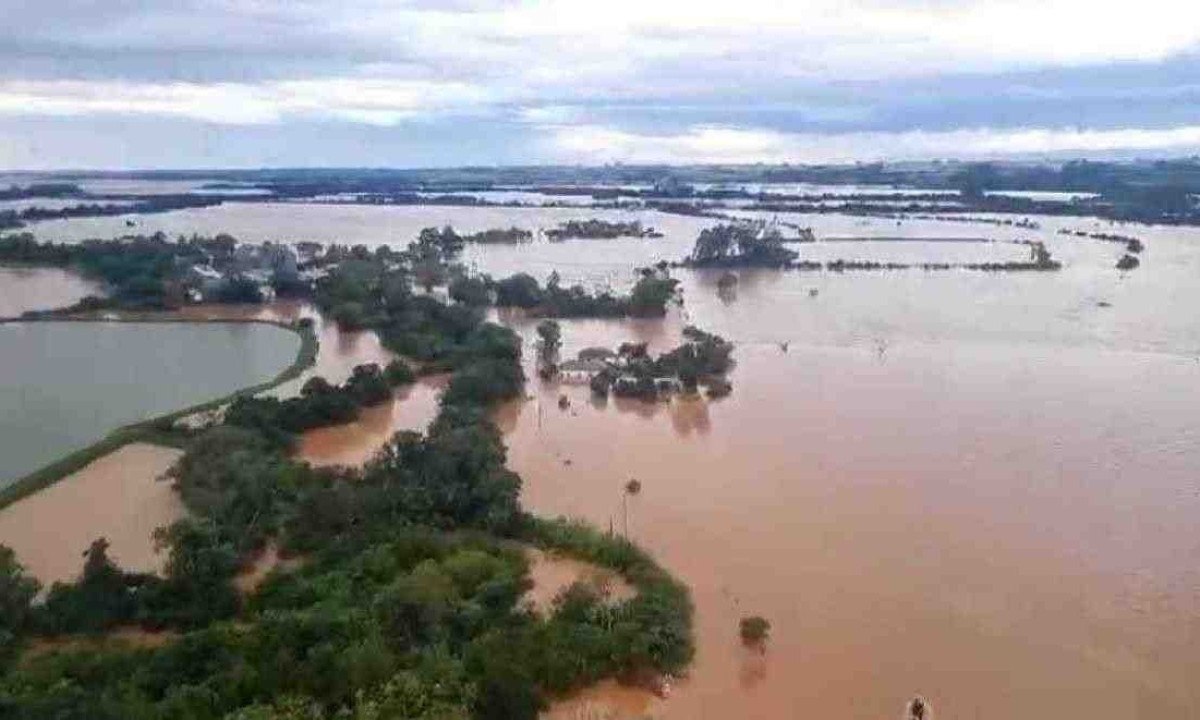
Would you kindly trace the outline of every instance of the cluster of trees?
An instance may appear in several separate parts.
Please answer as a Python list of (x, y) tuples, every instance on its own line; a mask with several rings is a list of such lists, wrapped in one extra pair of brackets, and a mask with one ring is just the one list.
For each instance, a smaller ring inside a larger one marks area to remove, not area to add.
[(668, 304), (675, 297), (678, 281), (670, 277), (664, 268), (639, 268), (638, 279), (627, 296), (617, 296), (606, 290), (592, 293), (580, 285), (563, 287), (557, 273), (552, 273), (543, 287), (534, 277), (524, 273), (519, 273), (492, 283), (496, 306), (525, 308), (540, 316), (568, 318), (577, 317), (660, 317), (665, 315)]
[(337, 387), (319, 376), (310, 379), (303, 385), (298, 396), (285, 399), (271, 397), (243, 396), (235, 399), (225, 413), (225, 421), (228, 425), (255, 430), (286, 447), (295, 435), (313, 428), (349, 422), (358, 417), (360, 408), (377, 405), (392, 399), (392, 387), (413, 382), (416, 376), (402, 360), (394, 360), (385, 370), (373, 363), (356, 366), (345, 383)]
[(73, 268), (85, 276), (102, 281), (110, 290), (111, 297), (118, 302), (141, 306), (164, 307), (170, 304), (170, 280), (178, 275), (180, 263), (199, 260), (203, 256), (204, 244), (191, 242), (181, 243), (169, 242), (163, 235), (138, 236), (117, 240), (91, 240), (76, 244), (39, 243), (29, 233), (0, 237), (0, 262), (8, 262)]
[(590, 384), (593, 393), (602, 397), (610, 392), (617, 396), (656, 401), (663, 393), (675, 390), (674, 381), (683, 392), (694, 393), (704, 386), (711, 397), (720, 397), (732, 391), (726, 376), (733, 365), (732, 353), (733, 345), (718, 335), (708, 333), (693, 326), (688, 326), (683, 331), (684, 343), (656, 358), (650, 356), (645, 343), (626, 343), (621, 345), (613, 362), (608, 369), (593, 376)]
[[(231, 269), (237, 240), (228, 235), (180, 237), (171, 241), (162, 232), (149, 235), (136, 235), (110, 240), (87, 240), (75, 244), (39, 242), (29, 233), (0, 236), (0, 263), (10, 263), (69, 268), (86, 277), (102, 282), (107, 290), (107, 298), (90, 298), (84, 309), (110, 305), (139, 308), (168, 309), (185, 304), (187, 289), (197, 284), (188, 275), (188, 269), (194, 265)], [(225, 302), (261, 302), (259, 284), (231, 270), (218, 293), (209, 299)]]
[[(330, 397), (350, 396), (364, 403), (382, 395), (393, 369), (365, 368), (339, 389), (311, 380), (296, 406), (240, 401), (222, 424), (192, 438), (171, 476), (190, 514), (157, 536), (170, 555), (165, 578), (127, 573), (117, 568), (102, 539), (89, 549), (79, 581), (52, 587), (44, 604), (32, 604), (36, 589), (10, 555), (0, 551), (0, 647), (9, 660), (0, 681), (0, 716), (8, 718), (193, 718), (198, 720), (375, 719), (387, 718), (533, 720), (551, 696), (603, 678), (682, 671), (693, 655), (689, 593), (634, 545), (583, 526), (533, 519), (518, 506), (520, 478), (505, 466), (505, 444), (487, 414), (490, 405), (521, 392), (520, 347), (511, 333), (461, 310), (436, 312), (411, 293), (386, 298), (375, 295), (391, 278), (384, 272), (381, 285), (362, 299), (365, 311), (391, 344), (421, 340), (432, 361), (454, 371), (438, 416), (425, 433), (400, 432), (362, 470), (315, 468), (292, 459), (280, 439), (294, 430), (293, 416), (311, 410), (315, 422)], [(622, 572), (638, 590), (635, 598), (612, 604), (580, 584), (568, 590), (545, 617), (520, 601), (529, 584), (527, 562), (516, 541), (562, 550)], [(105, 645), (84, 650), (63, 649), (12, 662), (21, 644), (33, 635), (103, 631), (132, 624), (176, 632), (160, 648)], [(302, 561), (297, 569), (273, 573), (248, 595), (234, 590), (233, 579), (269, 543)]]
[(1139, 267), (1140, 263), (1139, 259), (1135, 255), (1129, 254), (1125, 254), (1116, 262), (1116, 268), (1120, 270), (1131, 270)]
[(798, 257), (798, 253), (785, 247), (783, 235), (776, 228), (754, 223), (733, 223), (719, 225), (702, 230), (696, 241), (692, 253), (684, 263), (693, 267), (758, 267), (781, 268), (790, 266)]
[(547, 238), (552, 241), (560, 241), (570, 239), (614, 239), (620, 237), (653, 238), (660, 238), (663, 234), (650, 227), (644, 227), (641, 222), (636, 220), (627, 222), (613, 222), (596, 219), (570, 220), (557, 227), (546, 231)]
[(525, 229), (515, 227), (490, 229), (467, 235), (465, 239), (467, 243), (490, 244), (518, 244), (532, 241), (534, 233)]

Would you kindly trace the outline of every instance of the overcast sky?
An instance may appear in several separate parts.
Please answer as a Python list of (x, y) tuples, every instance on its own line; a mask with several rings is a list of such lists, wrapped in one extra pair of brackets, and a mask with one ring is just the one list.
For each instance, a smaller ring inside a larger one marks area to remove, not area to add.
[(802, 162), (1028, 155), (1180, 155), (1200, 152), (1200, 1), (1000, 0), (825, 0), (805, 1), (551, 0), (530, 3), (451, 0), (0, 0), (0, 167), (9, 169), (291, 166), (420, 166), (600, 162)]

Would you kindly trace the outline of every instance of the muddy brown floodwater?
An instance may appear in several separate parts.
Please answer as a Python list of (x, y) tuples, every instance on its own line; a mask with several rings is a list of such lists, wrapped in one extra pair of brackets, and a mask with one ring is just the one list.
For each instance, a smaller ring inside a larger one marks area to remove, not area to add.
[(315, 429), (303, 434), (297, 452), (297, 456), (317, 466), (343, 465), (358, 466), (371, 459), (396, 432), (407, 430), (422, 432), (437, 414), (439, 395), (448, 380), (448, 375), (422, 377), (414, 384), (397, 389), (392, 400), (374, 407), (364, 408), (356, 421), (342, 425)]
[[(351, 423), (309, 431), (303, 435), (297, 453), (298, 457), (319, 466), (342, 465), (353, 466), (365, 463), (397, 432), (403, 430), (423, 431), (437, 413), (439, 395), (448, 379), (446, 375), (421, 377), (415, 384), (397, 389), (391, 402), (363, 409), (358, 419)], [(313, 305), (296, 301), (277, 301), (267, 305), (203, 305), (186, 307), (178, 311), (179, 316), (206, 319), (260, 319), (292, 323), (302, 318), (312, 319), (319, 344), (319, 350), (314, 364), (299, 376), (268, 391), (272, 396), (285, 397), (296, 395), (307, 380), (318, 375), (333, 383), (340, 383), (349, 378), (354, 367), (361, 364), (374, 363), (384, 366), (397, 356), (383, 347), (378, 335), (371, 330), (354, 331), (341, 329), (334, 322), (324, 319)]]
[(102, 291), (100, 285), (68, 271), (56, 268), (29, 268), (0, 266), (0, 318), (18, 316), (27, 311), (52, 309), (73, 304), (88, 295), (99, 295)]
[[(1200, 462), (1194, 389), (1200, 367), (1187, 357), (1040, 346), (910, 344), (881, 353), (869, 347), (747, 345), (738, 346), (733, 396), (719, 401), (679, 400), (658, 405), (593, 402), (584, 388), (530, 382), (535, 399), (515, 402), (498, 414), (509, 445), (509, 466), (522, 475), (524, 505), (539, 514), (583, 517), (601, 527), (622, 527), (622, 484), (637, 477), (643, 489), (629, 504), (630, 535), (692, 586), (699, 652), (689, 677), (653, 712), (630, 702), (630, 690), (609, 684), (584, 695), (590, 714), (611, 694), (614, 717), (660, 716), (671, 718), (787, 718), (806, 708), (839, 719), (897, 717), (915, 693), (930, 699), (941, 717), (1186, 717), (1200, 712), (1200, 614), (1196, 613), (1200, 549), (1193, 526), (1200, 504), (1194, 473)], [(564, 323), (568, 356), (580, 347), (640, 337), (662, 348), (671, 344), (674, 326)], [(765, 655), (744, 648), (738, 640), (738, 620), (754, 613), (773, 623)], [(559, 393), (571, 399), (568, 410), (558, 409)]]
[(591, 563), (566, 556), (548, 553), (534, 548), (528, 548), (526, 552), (529, 562), (529, 577), (533, 585), (524, 597), (538, 612), (550, 613), (556, 599), (566, 590), (576, 583), (581, 583), (597, 592), (609, 602), (619, 602), (632, 598), (636, 590), (616, 572)]
[(123, 569), (140, 572), (160, 572), (166, 560), (165, 555), (156, 552), (152, 538), (155, 528), (169, 524), (183, 515), (184, 507), (169, 482), (158, 480), (182, 454), (180, 450), (134, 442), (96, 460), (51, 486), (0, 510), (0, 542), (12, 548), (20, 562), (47, 588), (54, 582), (69, 582), (77, 577), (83, 566), (82, 554), (96, 538), (103, 537), (110, 542), (109, 555)]

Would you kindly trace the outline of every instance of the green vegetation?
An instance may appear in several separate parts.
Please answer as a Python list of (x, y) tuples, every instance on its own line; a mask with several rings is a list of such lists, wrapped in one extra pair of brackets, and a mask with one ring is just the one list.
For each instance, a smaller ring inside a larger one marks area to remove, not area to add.
[(749, 645), (762, 645), (768, 638), (770, 630), (770, 622), (761, 616), (754, 615), (742, 618), (739, 623), (739, 634), (743, 642)]
[[(8, 718), (187, 718), (199, 720), (306, 718), (533, 719), (550, 697), (609, 676), (640, 680), (683, 670), (692, 657), (691, 606), (687, 591), (634, 546), (580, 525), (534, 519), (519, 508), (520, 478), (505, 467), (505, 445), (487, 413), (493, 403), (518, 396), (522, 389), (519, 339), (509, 330), (484, 322), (478, 310), (412, 294), (404, 269), (368, 262), (345, 271), (340, 264), (318, 291), (318, 301), (330, 308), (356, 302), (362, 324), (378, 329), (388, 347), (408, 349), (424, 366), (453, 372), (437, 417), (425, 433), (399, 432), (368, 465), (358, 470), (313, 468), (288, 456), (287, 441), (298, 428), (340, 420), (359, 405), (379, 400), (402, 369), (363, 366), (340, 388), (314, 378), (295, 401), (238, 399), (222, 424), (191, 438), (172, 478), (190, 514), (157, 535), (170, 557), (164, 578), (123, 572), (101, 538), (90, 547), (79, 580), (51, 588), (44, 603), (30, 604), (22, 571), (0, 553), (0, 601), (15, 605), (0, 635), (10, 656), (30, 637), (103, 632), (131, 625), (177, 633), (160, 647), (63, 649), (27, 657), (0, 676), (0, 716)], [(579, 584), (562, 594), (548, 618), (533, 612), (521, 600), (530, 580), (521, 542), (556, 549), (616, 569), (639, 590), (634, 598), (613, 604)], [(274, 572), (254, 591), (240, 595), (231, 582), (269, 543), (302, 561), (298, 568)], [(341, 272), (354, 272), (365, 284), (355, 288)]]
[(111, 240), (90, 240), (75, 244), (40, 243), (30, 234), (0, 236), (0, 263), (70, 268), (84, 276), (103, 282), (108, 290), (108, 298), (88, 298), (73, 310), (92, 310), (114, 307), (126, 309), (173, 309), (188, 302), (190, 293), (203, 291), (204, 299), (228, 302), (261, 302), (268, 284), (275, 290), (303, 291), (302, 283), (297, 282), (294, 266), (284, 267), (290, 249), (275, 245), (267, 245), (238, 257), (238, 242), (229, 235), (181, 237), (171, 242), (162, 232), (147, 236), (134, 236)]
[(684, 263), (693, 267), (757, 267), (782, 268), (790, 266), (799, 254), (784, 246), (783, 235), (776, 229), (753, 223), (737, 223), (720, 225), (702, 230), (697, 239), (692, 254)]
[[(448, 227), (440, 229), (428, 228), (402, 253), (367, 252), (365, 248), (340, 261), (317, 283), (316, 299), (323, 311), (344, 327), (377, 329), (393, 350), (422, 361), (446, 361), (457, 351), (444, 344), (460, 345), (468, 340), (461, 330), (475, 328), (484, 307), (520, 307), (542, 317), (658, 317), (665, 314), (667, 305), (674, 297), (677, 283), (662, 267), (639, 269), (637, 281), (628, 296), (618, 296), (608, 291), (592, 292), (579, 285), (563, 287), (557, 274), (552, 274), (544, 286), (528, 274), (520, 273), (496, 281), (486, 275), (471, 275), (453, 261), (466, 240)], [(447, 305), (425, 295), (413, 295), (413, 283), (428, 291), (444, 283), (455, 304)]]
[(576, 318), (581, 317), (660, 317), (665, 315), (667, 306), (675, 296), (678, 281), (670, 277), (664, 268), (642, 268), (637, 271), (638, 279), (628, 296), (617, 296), (608, 291), (592, 293), (580, 285), (563, 288), (557, 273), (552, 273), (543, 288), (531, 275), (520, 273), (495, 282), (495, 304), (500, 307), (517, 307), (527, 309), (533, 314), (544, 317)]
[(298, 396), (281, 400), (273, 397), (242, 396), (234, 400), (225, 414), (226, 425), (256, 430), (264, 437), (285, 446), (290, 445), (295, 435), (313, 428), (349, 422), (357, 418), (361, 407), (377, 405), (392, 398), (392, 385), (415, 380), (410, 370), (407, 376), (392, 364), (385, 373), (377, 364), (356, 365), (351, 376), (342, 386), (332, 385), (320, 377), (313, 377), (304, 384)]
[(657, 358), (650, 357), (644, 343), (624, 344), (619, 348), (616, 358), (608, 362), (608, 368), (594, 376), (590, 382), (592, 393), (604, 397), (610, 392), (617, 396), (653, 401), (665, 394), (678, 390), (694, 394), (703, 385), (712, 397), (727, 395), (732, 388), (725, 376), (733, 366), (732, 353), (733, 345), (719, 336), (688, 325), (683, 331), (684, 341), (681, 345)]
[(518, 244), (532, 241), (533, 235), (531, 231), (515, 227), (491, 229), (467, 235), (464, 239), (467, 243), (490, 244)]
[(558, 322), (551, 320), (542, 320), (535, 329), (539, 338), (538, 345), (538, 356), (539, 374), (544, 378), (552, 376), (556, 371), (556, 364), (561, 346), (561, 328)]
[(653, 238), (659, 238), (663, 235), (652, 228), (643, 227), (640, 221), (620, 222), (612, 222), (596, 219), (582, 220), (571, 220), (545, 232), (550, 241), (560, 241), (570, 239), (614, 239), (620, 237)]
[(0, 544), (0, 669), (5, 668), (14, 657), (18, 648), (18, 638), (27, 631), (30, 617), (32, 613), (32, 603), (40, 587), (37, 581), (25, 575), (24, 569), (18, 562), (12, 550)]

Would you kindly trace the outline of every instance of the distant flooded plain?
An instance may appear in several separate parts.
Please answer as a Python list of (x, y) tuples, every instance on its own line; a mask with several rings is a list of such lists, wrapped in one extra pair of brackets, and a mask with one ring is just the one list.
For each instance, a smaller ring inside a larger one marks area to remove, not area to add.
[[(942, 718), (1081, 717), (1188, 717), (1200, 714), (1200, 543), (1194, 529), (1200, 509), (1200, 402), (1200, 330), (1194, 315), (1200, 296), (1200, 232), (1193, 228), (1120, 226), (1089, 219), (1031, 218), (1039, 227), (779, 214), (781, 220), (814, 227), (820, 236), (870, 235), (890, 258), (916, 262), (947, 244), (910, 239), (979, 236), (983, 262), (1015, 251), (1009, 240), (1041, 240), (1066, 265), (1060, 273), (900, 272), (866, 273), (740, 272), (733, 292), (717, 292), (718, 273), (678, 271), (686, 304), (663, 321), (564, 321), (565, 357), (584, 347), (645, 339), (659, 352), (672, 347), (688, 322), (735, 341), (734, 395), (721, 401), (679, 399), (661, 404), (592, 400), (585, 389), (529, 380), (530, 398), (501, 408), (496, 415), (510, 448), (509, 465), (524, 477), (524, 503), (536, 513), (579, 516), (623, 531), (622, 485), (640, 479), (643, 491), (628, 503), (628, 531), (694, 588), (699, 651), (694, 668), (665, 702), (642, 702), (625, 690), (603, 685), (586, 696), (589, 709), (611, 696), (615, 708), (676, 718), (896, 717), (914, 694), (924, 695)], [(450, 222), (464, 231), (500, 226), (547, 227), (567, 218), (609, 217), (588, 209), (304, 208), (244, 205), (184, 212), (215, 217), (190, 227), (174, 212), (146, 219), (187, 233), (227, 230), (248, 240), (298, 238), (403, 245), (423, 226)], [(495, 276), (523, 270), (596, 285), (628, 285), (635, 266), (684, 256), (706, 219), (624, 213), (665, 230), (662, 240), (578, 241), (467, 249), (468, 263)], [(304, 439), (302, 453), (316, 462), (359, 462), (395, 428), (418, 423), (435, 406), (437, 387), (419, 387), (359, 425)], [(1127, 233), (1147, 242), (1140, 269), (1125, 274), (1113, 268), (1121, 246), (1058, 234), (1061, 228)], [(771, 638), (762, 656), (740, 646), (736, 623), (752, 613), (772, 622)], [(327, 359), (332, 370), (370, 356), (377, 340), (367, 333)], [(797, 248), (825, 259), (871, 246)], [(532, 356), (532, 321), (500, 315), (522, 333)], [(955, 261), (974, 252), (971, 245), (953, 246)]]

